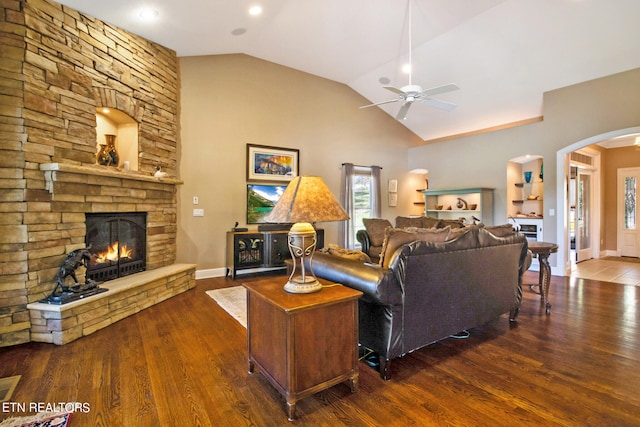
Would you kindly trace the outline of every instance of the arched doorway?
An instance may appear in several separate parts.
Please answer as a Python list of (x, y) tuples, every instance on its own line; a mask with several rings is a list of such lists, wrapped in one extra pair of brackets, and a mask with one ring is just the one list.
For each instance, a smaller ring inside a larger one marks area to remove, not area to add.
[(569, 191), (571, 176), (571, 165), (570, 154), (593, 144), (629, 134), (640, 133), (640, 126), (636, 127), (621, 129), (590, 137), (574, 143), (558, 151), (557, 150), (556, 161), (557, 182), (556, 180), (557, 213), (556, 228), (557, 232), (559, 249), (557, 255), (557, 265), (559, 270), (556, 274), (570, 275), (571, 273), (569, 211)]

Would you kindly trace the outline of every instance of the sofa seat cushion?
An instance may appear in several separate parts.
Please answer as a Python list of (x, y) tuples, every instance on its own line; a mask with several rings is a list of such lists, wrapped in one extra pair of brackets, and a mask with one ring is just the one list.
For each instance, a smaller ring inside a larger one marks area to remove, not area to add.
[(402, 245), (416, 241), (443, 242), (448, 238), (450, 227), (445, 228), (430, 228), (426, 229), (422, 228), (388, 228), (386, 232), (379, 263), (384, 268), (388, 268), (392, 260), (394, 254)]
[(384, 241), (385, 235), (385, 230), (393, 225), (387, 219), (373, 218), (364, 218), (363, 223), (368, 234), (370, 239), (371, 246), (382, 246)]

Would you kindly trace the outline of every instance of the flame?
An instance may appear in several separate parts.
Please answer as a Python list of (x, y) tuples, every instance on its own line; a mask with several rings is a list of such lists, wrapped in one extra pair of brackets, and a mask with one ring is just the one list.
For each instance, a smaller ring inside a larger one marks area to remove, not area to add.
[[(96, 257), (96, 263), (104, 263), (112, 261), (116, 261), (120, 258), (132, 258), (132, 254), (133, 250), (128, 248), (126, 244), (121, 245), (116, 241), (104, 251), (97, 254)], [(117, 253), (119, 248), (119, 254)]]

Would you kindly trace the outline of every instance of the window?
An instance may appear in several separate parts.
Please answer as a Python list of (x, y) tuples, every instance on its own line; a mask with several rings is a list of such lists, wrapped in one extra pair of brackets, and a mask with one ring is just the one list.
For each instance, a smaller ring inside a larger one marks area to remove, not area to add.
[(354, 248), (360, 245), (356, 238), (357, 231), (364, 228), (362, 218), (378, 218), (381, 214), (380, 191), (380, 172), (381, 168), (377, 166), (366, 167), (362, 166), (356, 166), (346, 162), (343, 166), (341, 189), (341, 201), (350, 218), (341, 229), (340, 234), (340, 238), (344, 247), (349, 248)]
[(624, 229), (636, 229), (636, 181), (635, 177), (625, 177), (625, 200)]
[(372, 195), (373, 178), (371, 172), (371, 168), (365, 168), (359, 167), (354, 169), (354, 174), (352, 178), (353, 194), (352, 207), (353, 205), (353, 211), (350, 215), (353, 220), (353, 231), (352, 240), (358, 248), (359, 244), (356, 239), (356, 234), (359, 230), (364, 229), (363, 218), (370, 218), (378, 216), (373, 214)]

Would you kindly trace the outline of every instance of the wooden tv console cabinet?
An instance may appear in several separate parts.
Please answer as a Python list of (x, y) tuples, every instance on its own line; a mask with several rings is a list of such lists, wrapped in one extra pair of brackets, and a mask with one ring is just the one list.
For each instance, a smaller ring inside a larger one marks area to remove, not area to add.
[[(226, 275), (234, 279), (239, 271), (250, 272), (261, 272), (287, 268), (284, 261), (291, 258), (288, 246), (288, 230), (258, 231), (249, 231), (237, 232), (231, 231), (227, 232), (226, 253)], [(324, 229), (317, 229), (317, 242), (316, 249), (324, 248)]]

